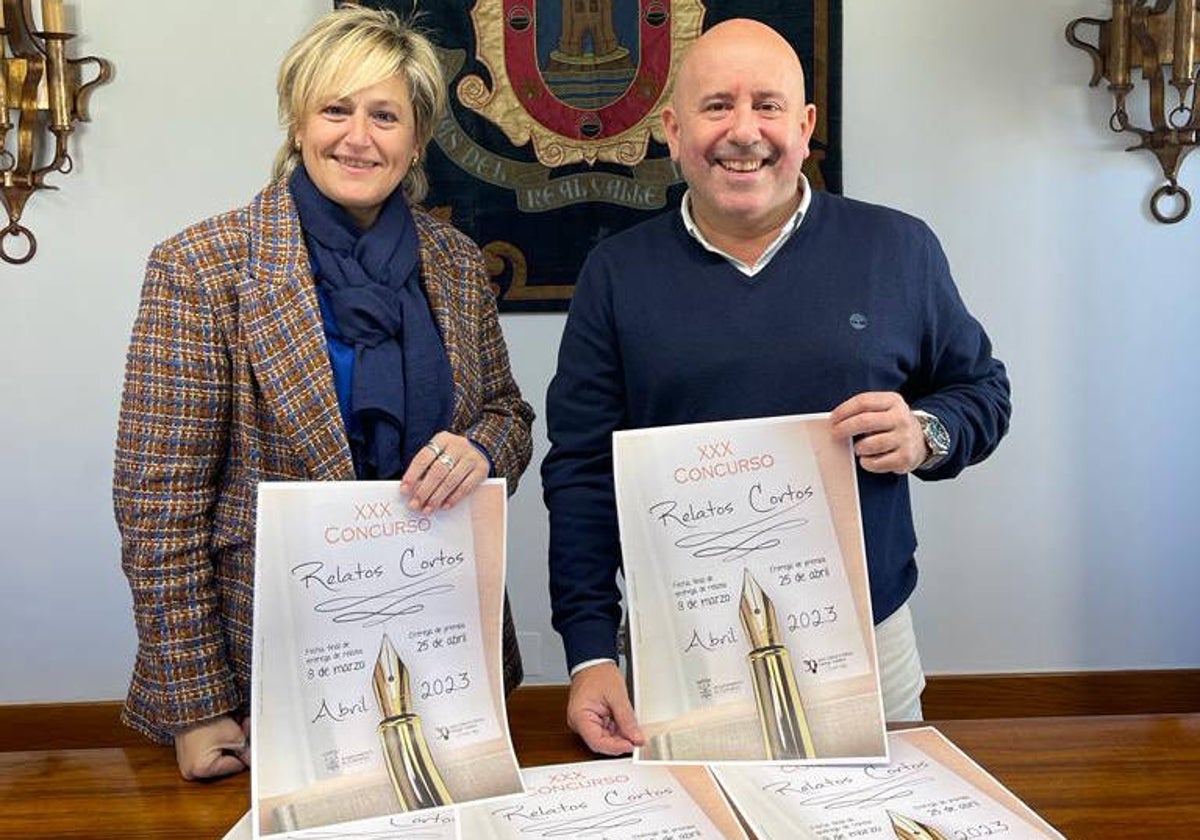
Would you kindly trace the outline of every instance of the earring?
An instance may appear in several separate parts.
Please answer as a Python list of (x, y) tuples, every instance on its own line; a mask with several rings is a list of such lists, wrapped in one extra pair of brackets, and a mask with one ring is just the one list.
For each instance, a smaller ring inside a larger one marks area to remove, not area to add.
[(295, 138), (293, 142), (294, 150), (298, 152), (301, 151), (301, 142), (299, 138)]
[(419, 160), (419, 154), (414, 154), (412, 160), (411, 165), (414, 166), (418, 164)]

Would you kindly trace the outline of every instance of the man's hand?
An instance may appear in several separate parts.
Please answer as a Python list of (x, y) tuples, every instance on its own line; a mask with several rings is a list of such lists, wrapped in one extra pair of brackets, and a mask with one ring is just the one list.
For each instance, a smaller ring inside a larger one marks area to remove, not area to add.
[(623, 677), (615, 663), (607, 662), (590, 666), (576, 673), (571, 682), (567, 713), (567, 723), (587, 744), (595, 752), (608, 755), (621, 755), (631, 753), (634, 747), (643, 745), (645, 740), (636, 720)]
[(227, 714), (194, 725), (176, 734), (174, 740), (177, 761), (182, 777), (187, 780), (211, 778), (237, 773), (247, 769), (250, 763), (250, 754), (248, 736), (249, 717), (241, 726)]
[(896, 392), (863, 392), (851, 398), (835, 408), (831, 414), (834, 435), (841, 439), (855, 439), (854, 450), (863, 469), (869, 472), (907, 474), (921, 465), (929, 455), (921, 425), (903, 398)]

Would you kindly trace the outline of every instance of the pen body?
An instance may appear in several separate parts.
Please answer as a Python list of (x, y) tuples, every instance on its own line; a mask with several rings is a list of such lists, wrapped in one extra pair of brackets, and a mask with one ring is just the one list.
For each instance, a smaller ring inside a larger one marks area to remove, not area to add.
[(772, 760), (786, 760), (812, 758), (816, 755), (788, 652), (781, 644), (753, 649), (748, 656), (761, 730), (768, 757)]
[(385, 763), (395, 791), (403, 809), (407, 811), (453, 804), (451, 798), (429, 752), (423, 733), (419, 716), (415, 714), (404, 714), (384, 719), (377, 728), (383, 744)]

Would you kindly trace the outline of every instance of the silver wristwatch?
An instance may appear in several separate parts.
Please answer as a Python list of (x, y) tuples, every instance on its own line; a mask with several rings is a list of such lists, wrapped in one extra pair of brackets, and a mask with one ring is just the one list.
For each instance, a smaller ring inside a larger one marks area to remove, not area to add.
[(915, 408), (912, 412), (920, 424), (926, 445), (930, 454), (916, 469), (923, 470), (932, 468), (941, 463), (949, 453), (951, 442), (947, 428), (939, 418), (928, 412)]

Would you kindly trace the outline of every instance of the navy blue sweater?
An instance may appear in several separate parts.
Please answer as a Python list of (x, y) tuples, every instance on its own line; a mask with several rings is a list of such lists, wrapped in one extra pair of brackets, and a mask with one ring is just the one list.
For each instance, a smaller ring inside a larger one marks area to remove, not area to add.
[[(953, 439), (950, 455), (923, 478), (948, 478), (990, 454), (1006, 431), (1010, 412), (1009, 385), (1002, 363), (992, 357), (989, 338), (961, 302), (939, 243), (924, 222), (898, 212), (817, 191), (802, 224), (771, 262), (753, 278), (745, 277), (725, 259), (706, 250), (685, 232), (679, 212), (667, 213), (603, 241), (588, 255), (577, 285), (560, 347), (557, 372), (548, 390), (546, 411), (551, 448), (542, 465), (544, 496), (550, 515), (550, 582), (554, 626), (563, 637), (569, 667), (591, 658), (614, 657), (621, 611), (616, 579), (620, 555), (612, 476), (611, 433), (620, 429), (827, 411), (861, 391), (897, 391), (911, 404), (939, 416)], [(915, 539), (906, 477), (857, 471), (875, 622), (882, 621), (904, 603), (916, 584)]]

